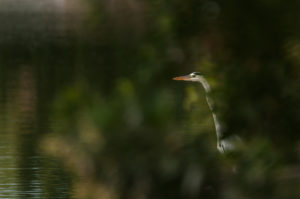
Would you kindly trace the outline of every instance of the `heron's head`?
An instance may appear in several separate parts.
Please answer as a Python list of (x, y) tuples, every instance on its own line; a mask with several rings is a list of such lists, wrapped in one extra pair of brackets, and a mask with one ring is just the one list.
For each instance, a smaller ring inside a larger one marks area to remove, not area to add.
[(202, 76), (201, 77), (201, 73), (197, 72), (193, 72), (189, 74), (184, 76), (181, 76), (173, 78), (173, 80), (189, 81), (199, 82)]

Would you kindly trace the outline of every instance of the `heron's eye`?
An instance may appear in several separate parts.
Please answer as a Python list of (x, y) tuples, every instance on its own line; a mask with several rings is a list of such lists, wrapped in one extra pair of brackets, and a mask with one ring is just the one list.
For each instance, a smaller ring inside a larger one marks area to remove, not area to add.
[(192, 79), (193, 78), (197, 76), (195, 74), (191, 74)]

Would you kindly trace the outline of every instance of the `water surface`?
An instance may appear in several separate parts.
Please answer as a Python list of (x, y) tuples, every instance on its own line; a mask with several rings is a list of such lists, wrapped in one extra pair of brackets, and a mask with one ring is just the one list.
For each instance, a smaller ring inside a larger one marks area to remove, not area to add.
[(69, 198), (69, 177), (64, 171), (62, 165), (52, 158), (43, 153), (39, 141), (42, 135), (51, 130), (51, 123), (44, 122), (48, 112), (40, 110), (47, 110), (40, 107), (47, 107), (48, 102), (42, 101), (42, 97), (38, 96), (36, 86), (36, 78), (31, 67), (26, 67), (20, 67), (16, 70), (11, 70), (8, 72), (2, 73), (0, 95), (0, 105), (1, 109), (0, 124), (0, 198)]

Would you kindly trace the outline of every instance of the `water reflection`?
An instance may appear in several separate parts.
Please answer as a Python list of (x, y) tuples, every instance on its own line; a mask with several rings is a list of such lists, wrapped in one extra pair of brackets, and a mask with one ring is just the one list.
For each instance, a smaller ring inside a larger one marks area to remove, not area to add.
[(40, 152), (38, 141), (39, 136), (49, 129), (45, 126), (41, 119), (37, 119), (37, 93), (35, 79), (33, 71), (31, 67), (21, 67), (13, 73), (7, 74), (6, 78), (2, 79), (5, 86), (2, 85), (0, 107), (1, 107), (0, 128), (0, 198), (69, 198), (69, 180), (67, 175), (63, 172), (62, 168), (58, 162), (46, 156)]

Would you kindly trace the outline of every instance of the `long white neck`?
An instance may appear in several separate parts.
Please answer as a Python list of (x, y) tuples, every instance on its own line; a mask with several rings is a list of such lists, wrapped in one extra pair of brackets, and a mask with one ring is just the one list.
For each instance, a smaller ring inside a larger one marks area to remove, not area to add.
[(207, 94), (208, 93), (211, 91), (211, 88), (207, 81), (204, 77), (205, 76), (198, 76), (199, 80), (199, 81), (202, 85), (204, 88)]
[(211, 90), (211, 88), (209, 84), (206, 79), (202, 76), (200, 76), (199, 79), (199, 81), (202, 85), (206, 93), (206, 100), (213, 117), (214, 124), (216, 132), (217, 142), (217, 147), (219, 151), (223, 153), (224, 151), (224, 150), (221, 143), (221, 139), (223, 135), (221, 123), (219, 121), (214, 111), (214, 105), (212, 100), (208, 95)]

